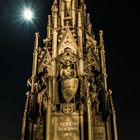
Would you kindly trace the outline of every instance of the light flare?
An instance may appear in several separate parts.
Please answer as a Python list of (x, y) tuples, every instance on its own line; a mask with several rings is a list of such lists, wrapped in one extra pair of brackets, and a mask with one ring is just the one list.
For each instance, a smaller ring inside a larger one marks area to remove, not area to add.
[(25, 19), (31, 21), (33, 18), (33, 11), (30, 9), (26, 9), (23, 11), (23, 15)]

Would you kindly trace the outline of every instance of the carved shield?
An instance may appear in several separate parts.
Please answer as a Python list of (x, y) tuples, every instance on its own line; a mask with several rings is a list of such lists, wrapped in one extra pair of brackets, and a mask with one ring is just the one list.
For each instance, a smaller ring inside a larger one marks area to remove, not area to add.
[(67, 103), (69, 103), (74, 97), (77, 91), (78, 87), (79, 80), (77, 78), (73, 78), (71, 79), (67, 79), (62, 81), (62, 88), (61, 86), (62, 90), (63, 97)]

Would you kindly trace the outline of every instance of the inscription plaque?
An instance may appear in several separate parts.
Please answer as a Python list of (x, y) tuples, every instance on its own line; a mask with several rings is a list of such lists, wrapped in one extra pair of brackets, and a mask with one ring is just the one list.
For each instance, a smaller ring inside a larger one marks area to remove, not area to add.
[(59, 113), (54, 115), (52, 119), (52, 124), (53, 126), (52, 129), (53, 127), (52, 132), (52, 139), (55, 140), (63, 140), (61, 139), (68, 140), (80, 140), (80, 136), (79, 123), (79, 114), (74, 112), (75, 113), (73, 113), (70, 115), (63, 115), (63, 113)]
[(105, 127), (103, 126), (93, 126), (93, 139), (98, 140), (106, 140)]

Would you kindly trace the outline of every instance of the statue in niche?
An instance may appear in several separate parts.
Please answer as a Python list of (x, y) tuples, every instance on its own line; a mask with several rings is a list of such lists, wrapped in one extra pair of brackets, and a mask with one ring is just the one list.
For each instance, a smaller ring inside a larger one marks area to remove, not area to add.
[(91, 95), (91, 100), (93, 108), (93, 115), (98, 114), (99, 114), (99, 107), (100, 101), (98, 99), (97, 86), (95, 84), (91, 84), (91, 90), (92, 88), (91, 92), (90, 97)]
[(78, 87), (78, 85), (79, 81), (77, 77), (76, 62), (76, 55), (72, 53), (70, 48), (65, 48), (64, 51), (65, 52), (61, 55), (63, 56), (61, 61), (60, 68), (60, 74), (61, 82), (61, 86), (63, 97), (68, 104), (74, 97), (77, 91)]
[(73, 64), (68, 60), (63, 64), (61, 65), (60, 76), (63, 80), (65, 79), (69, 79), (76, 78), (77, 77), (77, 73), (75, 69), (75, 64)]
[(65, 47), (64, 52), (61, 57), (60, 59), (61, 59), (60, 71), (60, 75), (61, 79), (64, 79), (62, 80), (66, 79), (70, 79), (75, 78), (77, 77), (76, 62), (76, 55), (71, 52), (71, 48), (66, 48)]
[(44, 90), (40, 92), (39, 92), (37, 96), (37, 102), (39, 106), (39, 116), (42, 117), (42, 113), (44, 100), (46, 95), (45, 96), (45, 91)]
[(46, 90), (48, 79), (48, 73), (46, 68), (44, 68), (42, 73), (41, 71), (37, 76), (38, 82), (34, 85), (36, 85), (37, 97), (37, 103), (39, 107), (39, 116), (42, 117), (43, 116), (42, 113), (43, 110), (46, 109), (47, 105), (47, 90), (46, 92), (47, 88)]

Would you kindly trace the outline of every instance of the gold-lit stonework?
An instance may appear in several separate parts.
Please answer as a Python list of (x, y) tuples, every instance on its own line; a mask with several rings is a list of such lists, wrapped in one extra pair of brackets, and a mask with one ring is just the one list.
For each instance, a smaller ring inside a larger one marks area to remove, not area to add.
[(116, 122), (116, 117), (112, 97), (112, 91), (107, 86), (107, 81), (106, 66), (103, 33), (102, 29), (99, 32), (99, 41), (96, 40), (90, 20), (90, 15), (86, 11), (86, 5), (84, 0), (54, 0), (52, 6), (52, 15), (48, 15), (47, 36), (43, 41), (44, 45), (39, 48), (39, 33), (35, 33), (35, 44), (33, 56), (32, 75), (27, 81), (27, 84), (30, 89), (26, 94), (27, 98), (24, 113), (23, 119), (21, 140), (118, 140)]

